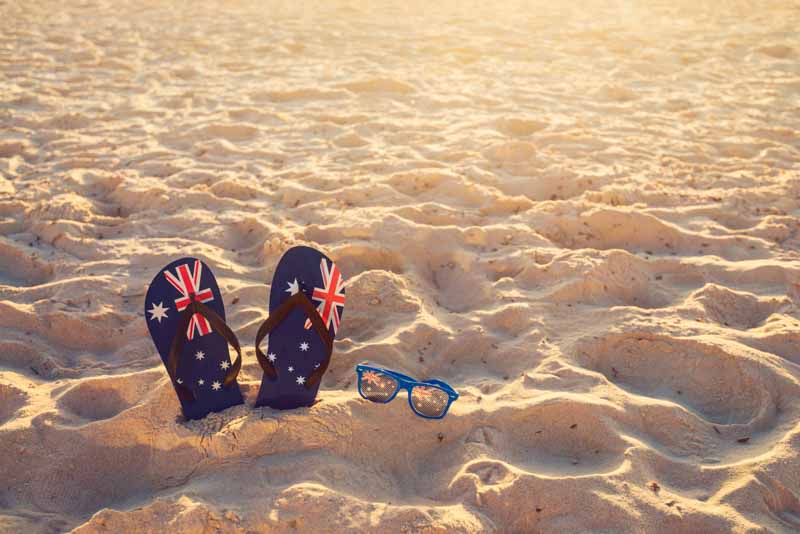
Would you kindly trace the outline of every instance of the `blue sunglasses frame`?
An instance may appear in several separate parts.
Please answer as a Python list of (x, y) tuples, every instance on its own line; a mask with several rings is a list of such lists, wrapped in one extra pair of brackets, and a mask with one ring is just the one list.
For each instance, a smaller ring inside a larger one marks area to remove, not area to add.
[[(394, 400), (398, 393), (404, 388), (408, 393), (408, 402), (414, 414), (420, 417), (428, 419), (442, 419), (447, 414), (452, 403), (459, 398), (459, 394), (449, 385), (442, 381), (434, 379), (423, 381), (418, 381), (408, 376), (395, 371), (363, 364), (358, 364), (355, 369), (358, 375), (358, 390), (361, 397), (371, 402), (386, 404)], [(434, 387), (443, 391), (448, 395), (448, 403), (441, 415), (437, 416), (430, 416), (422, 414), (415, 409), (411, 397), (412, 389), (416, 386)], [(397, 380), (398, 386), (390, 398), (384, 401), (379, 401), (367, 398), (361, 388), (362, 382), (362, 376), (365, 371), (379, 372)]]

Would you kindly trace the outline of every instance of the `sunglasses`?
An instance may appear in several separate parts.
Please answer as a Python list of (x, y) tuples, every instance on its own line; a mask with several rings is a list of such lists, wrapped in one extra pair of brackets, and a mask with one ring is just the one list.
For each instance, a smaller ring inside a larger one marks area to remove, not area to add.
[(440, 419), (445, 416), (450, 406), (460, 396), (455, 390), (444, 382), (437, 380), (418, 381), (412, 378), (397, 372), (367, 365), (360, 364), (355, 367), (358, 375), (358, 392), (364, 399), (378, 403), (388, 403), (392, 401), (400, 390), (404, 389), (408, 391), (409, 404), (413, 412), (420, 417), (431, 419)]

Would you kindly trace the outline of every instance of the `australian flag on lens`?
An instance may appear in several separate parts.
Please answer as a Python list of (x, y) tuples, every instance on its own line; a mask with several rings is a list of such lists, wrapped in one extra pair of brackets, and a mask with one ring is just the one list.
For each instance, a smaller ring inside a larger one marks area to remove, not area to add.
[(225, 309), (217, 282), (209, 267), (199, 259), (187, 257), (174, 261), (159, 271), (153, 279), (145, 297), (145, 316), (149, 332), (165, 366), (168, 366), (168, 356), (175, 336), (184, 336), (177, 373), (172, 384), (177, 390), (185, 387), (192, 399), (186, 399), (187, 395), (179, 396), (183, 413), (187, 419), (201, 418), (212, 412), (218, 411), (244, 402), (236, 380), (225, 387), (224, 380), (231, 366), (228, 341), (218, 332), (214, 331), (209, 321), (201, 314), (192, 314), (186, 330), (178, 331), (180, 317), (194, 300), (208, 307), (225, 321)]

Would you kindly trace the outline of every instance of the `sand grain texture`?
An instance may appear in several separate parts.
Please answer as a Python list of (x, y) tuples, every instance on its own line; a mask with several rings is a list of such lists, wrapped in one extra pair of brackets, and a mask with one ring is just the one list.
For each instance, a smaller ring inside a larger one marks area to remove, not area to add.
[[(800, 531), (800, 261), (798, 231), (800, 208), (800, 10), (795, 2), (693, 1), (480, 2), (0, 1), (0, 457), (0, 532), (144, 532), (671, 533), (778, 533)], [(183, 254), (200, 257), (213, 267), (225, 299), (228, 319), (247, 351), (241, 379), (249, 403), (187, 424), (149, 337), (142, 311), (146, 285), (159, 268)], [(250, 408), (260, 379), (251, 344), (266, 313), (269, 279), (282, 252), (297, 243), (321, 247), (349, 277), (348, 303), (333, 362), (313, 408), (285, 412)], [(363, 360), (452, 383), (463, 395), (443, 422), (415, 419), (403, 398), (383, 408), (361, 401), (355, 390), (353, 365)]]

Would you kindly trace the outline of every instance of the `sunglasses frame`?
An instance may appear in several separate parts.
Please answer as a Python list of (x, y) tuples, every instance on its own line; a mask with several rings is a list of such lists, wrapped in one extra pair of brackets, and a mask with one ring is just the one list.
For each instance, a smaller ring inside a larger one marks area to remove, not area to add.
[[(425, 419), (443, 419), (448, 412), (451, 404), (459, 398), (459, 394), (450, 386), (444, 382), (439, 380), (433, 379), (425, 381), (418, 381), (408, 376), (395, 371), (373, 366), (362, 364), (358, 364), (355, 369), (358, 375), (358, 391), (362, 398), (375, 403), (386, 404), (394, 400), (401, 389), (405, 389), (408, 393), (408, 402), (414, 414)], [(430, 416), (422, 414), (415, 409), (411, 396), (412, 391), (415, 386), (433, 387), (445, 392), (448, 396), (448, 403), (441, 415), (435, 416)], [(372, 371), (384, 374), (396, 380), (397, 386), (393, 394), (387, 400), (383, 401), (374, 400), (367, 397), (361, 389), (362, 381), (362, 376), (365, 371)]]

